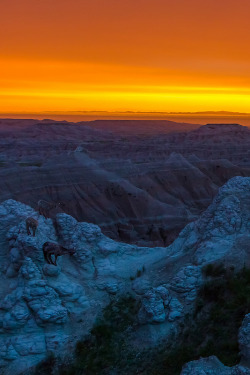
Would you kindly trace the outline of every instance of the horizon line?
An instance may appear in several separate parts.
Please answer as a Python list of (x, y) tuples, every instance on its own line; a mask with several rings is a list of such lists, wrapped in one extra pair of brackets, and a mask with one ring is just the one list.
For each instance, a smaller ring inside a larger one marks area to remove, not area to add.
[(215, 111), (211, 110), (207, 111), (181, 111), (177, 112), (171, 111), (170, 112), (164, 111), (133, 111), (129, 110), (125, 111), (116, 111), (94, 110), (77, 110), (73, 111), (41, 111), (37, 112), (33, 111), (25, 112), (0, 112), (0, 118), (4, 115), (11, 115), (15, 116), (20, 115), (24, 116), (25, 115), (43, 115), (47, 114), (54, 115), (69, 115), (93, 114), (97, 113), (102, 114), (136, 114), (140, 115), (143, 114), (147, 114), (152, 115), (150, 114), (173, 115), (223, 115), (240, 116), (238, 115), (246, 116), (250, 116), (250, 112), (225, 111), (223, 110)]

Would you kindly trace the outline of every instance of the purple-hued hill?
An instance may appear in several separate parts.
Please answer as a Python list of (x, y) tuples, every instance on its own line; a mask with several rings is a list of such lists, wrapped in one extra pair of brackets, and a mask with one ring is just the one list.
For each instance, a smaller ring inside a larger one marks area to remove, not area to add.
[(63, 207), (51, 212), (52, 217), (58, 212), (64, 211), (79, 220), (98, 224), (106, 235), (114, 239), (143, 246), (160, 246), (169, 245), (185, 225), (196, 218), (211, 202), (219, 187), (234, 175), (250, 176), (250, 128), (235, 124), (215, 124), (202, 126), (164, 121), (127, 121), (111, 120), (76, 123), (49, 121), (0, 119), (0, 200), (15, 198), (37, 209), (37, 200), (43, 199), (53, 202), (63, 202)]

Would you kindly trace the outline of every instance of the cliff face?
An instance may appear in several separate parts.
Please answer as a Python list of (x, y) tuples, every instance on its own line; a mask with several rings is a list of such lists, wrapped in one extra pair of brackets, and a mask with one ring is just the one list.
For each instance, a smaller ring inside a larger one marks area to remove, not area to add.
[[(0, 313), (0, 364), (3, 374), (17, 374), (31, 367), (46, 357), (49, 352), (70, 352), (74, 347), (76, 341), (90, 330), (98, 314), (112, 300), (128, 292), (133, 294), (141, 303), (137, 318), (139, 325), (136, 335), (140, 345), (153, 345), (177, 331), (186, 313), (193, 310), (198, 289), (203, 283), (202, 267), (209, 263), (221, 262), (227, 267), (234, 266), (237, 270), (250, 263), (250, 205), (250, 178), (235, 177), (222, 187), (213, 202), (198, 220), (186, 226), (172, 245), (165, 247), (147, 248), (116, 242), (103, 235), (99, 227), (95, 225), (77, 221), (71, 216), (59, 213), (53, 223), (51, 219), (45, 219), (28, 206), (13, 200), (7, 200), (0, 205), (0, 292), (1, 296)], [(57, 266), (45, 263), (41, 246), (47, 241), (58, 243), (67, 248), (75, 248), (76, 254), (59, 256)], [(202, 374), (214, 374), (209, 370), (213, 367), (216, 375), (222, 366), (215, 358), (188, 364), (182, 374)], [(244, 361), (244, 372), (238, 366), (232, 374), (246, 374), (249, 361), (248, 336), (248, 320), (247, 316), (241, 329), (240, 340)], [(31, 216), (36, 218), (39, 223), (35, 238), (26, 234), (25, 219)]]

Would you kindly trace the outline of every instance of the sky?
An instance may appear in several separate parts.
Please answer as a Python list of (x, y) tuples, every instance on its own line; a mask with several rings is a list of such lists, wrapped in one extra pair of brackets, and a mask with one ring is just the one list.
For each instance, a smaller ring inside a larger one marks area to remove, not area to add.
[(135, 112), (170, 112), (225, 111), (250, 112), (250, 0), (84, 0), (0, 0), (1, 21), (0, 26), (0, 114), (51, 113), (72, 113), (82, 111)]

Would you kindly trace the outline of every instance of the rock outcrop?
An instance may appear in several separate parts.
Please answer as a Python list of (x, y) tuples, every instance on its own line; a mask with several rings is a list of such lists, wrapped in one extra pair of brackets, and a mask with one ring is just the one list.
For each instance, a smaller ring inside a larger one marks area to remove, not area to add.
[[(141, 303), (137, 321), (146, 333), (150, 345), (155, 344), (160, 337), (167, 339), (168, 335), (178, 331), (179, 326), (186, 314), (193, 309), (198, 290), (203, 283), (202, 268), (206, 264), (219, 262), (228, 267), (233, 266), (239, 269), (250, 262), (249, 252), (250, 222), (250, 178), (235, 177), (222, 187), (213, 202), (197, 221), (187, 225), (173, 244), (168, 247), (150, 248), (118, 243), (103, 235), (99, 227), (95, 225), (78, 221), (67, 214), (58, 214), (54, 222), (39, 215), (30, 207), (13, 200), (7, 200), (0, 205), (0, 293), (1, 297), (0, 310), (0, 367), (3, 374), (20, 374), (41, 361), (51, 352), (64, 354), (72, 350), (77, 340), (89, 332), (97, 316), (111, 300), (127, 292), (132, 293)], [(242, 364), (232, 369), (223, 366), (216, 358), (212, 357), (187, 364), (183, 370), (183, 375), (200, 374), (248, 374), (249, 355), (249, 316), (247, 315), (240, 330), (239, 339), (242, 356)], [(77, 251), (72, 256), (64, 255), (58, 259), (58, 266), (47, 264), (43, 258), (42, 247), (45, 241), (55, 242), (67, 248), (73, 248)], [(27, 216), (36, 218), (39, 222), (35, 237), (28, 235), (26, 231), (25, 220)]]
[(213, 202), (197, 221), (189, 224), (182, 231), (177, 239), (170, 248), (175, 249), (176, 254), (184, 253), (192, 254), (192, 263), (198, 266), (218, 261), (224, 262), (228, 265), (240, 268), (245, 265), (249, 265), (250, 258), (249, 257), (250, 247), (249, 243), (250, 233), (250, 218), (249, 203), (250, 199), (249, 178), (235, 177), (222, 187), (219, 191)]
[(250, 369), (242, 366), (236, 366), (231, 368), (223, 365), (218, 359), (217, 357), (213, 356), (207, 358), (203, 358), (199, 360), (191, 362), (184, 366), (183, 371), (182, 369), (181, 375), (249, 375), (250, 373)]
[[(17, 374), (34, 365), (47, 356), (49, 352), (68, 351), (72, 348), (78, 338), (89, 332), (97, 315), (110, 300), (112, 296), (127, 291), (132, 282), (130, 278), (137, 274), (138, 269), (149, 269), (156, 262), (164, 259), (168, 251), (166, 248), (138, 248), (130, 245), (118, 243), (104, 236), (98, 226), (86, 223), (79, 223), (73, 218), (65, 214), (59, 214), (54, 224), (51, 219), (45, 219), (29, 207), (13, 200), (7, 200), (0, 205), (0, 239), (1, 243), (0, 258), (1, 297), (0, 310), (0, 366), (3, 372)], [(46, 263), (43, 256), (42, 247), (45, 241), (60, 243), (67, 248), (73, 248), (77, 251), (73, 256), (63, 255), (56, 266)], [(38, 220), (38, 226), (35, 237), (27, 234), (25, 220), (27, 216), (34, 217)]]

